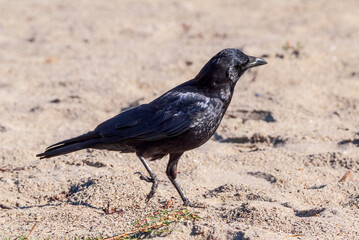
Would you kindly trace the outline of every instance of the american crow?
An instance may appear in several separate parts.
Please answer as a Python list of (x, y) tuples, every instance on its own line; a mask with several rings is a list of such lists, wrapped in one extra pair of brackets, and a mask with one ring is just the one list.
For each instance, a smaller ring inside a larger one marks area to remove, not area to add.
[(214, 134), (222, 119), (230, 103), (236, 83), (240, 77), (247, 69), (261, 65), (266, 64), (265, 60), (247, 55), (237, 49), (224, 49), (209, 60), (195, 78), (180, 85), (167, 92), (153, 101), (125, 111), (97, 126), (94, 130), (80, 136), (59, 142), (48, 147), (45, 152), (36, 156), (42, 158), (48, 158), (88, 148), (118, 151), (125, 153), (136, 153), (151, 177), (145, 176), (139, 172), (141, 179), (152, 183), (151, 191), (147, 196), (147, 201), (154, 196), (158, 183), (157, 178), (145, 159), (154, 160), (160, 159), (169, 154), (169, 161), (167, 167), (166, 174), (180, 195), (185, 205), (191, 204), (176, 180), (178, 161), (184, 152), (198, 147), (206, 142)]

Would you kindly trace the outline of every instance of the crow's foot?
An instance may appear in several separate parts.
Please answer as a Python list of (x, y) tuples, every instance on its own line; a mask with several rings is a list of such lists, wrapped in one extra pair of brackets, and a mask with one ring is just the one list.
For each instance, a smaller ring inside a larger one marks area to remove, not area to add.
[(147, 196), (146, 199), (146, 203), (149, 202), (150, 199), (155, 195), (158, 185), (158, 181), (156, 176), (155, 176), (152, 178), (146, 176), (142, 173), (141, 172), (137, 172), (134, 174), (138, 174), (140, 175), (140, 179), (150, 183), (152, 183), (151, 191), (150, 192)]
[(140, 175), (140, 179), (146, 181), (147, 182), (151, 182), (151, 183), (155, 182), (155, 179), (145, 176), (142, 172), (136, 172), (133, 174), (139, 174)]

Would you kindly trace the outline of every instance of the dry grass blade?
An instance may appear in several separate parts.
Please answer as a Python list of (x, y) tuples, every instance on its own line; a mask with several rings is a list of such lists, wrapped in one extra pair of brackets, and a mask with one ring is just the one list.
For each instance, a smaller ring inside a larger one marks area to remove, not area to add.
[(301, 234), (292, 234), (294, 235), (290, 235), (284, 236), (288, 238), (295, 237), (301, 237), (305, 235)]
[(351, 171), (347, 171), (344, 175), (339, 181), (340, 182), (344, 182), (348, 180), (352, 177), (352, 172)]
[(104, 239), (107, 240), (120, 240), (127, 239), (136, 238), (144, 234), (149, 234), (160, 235), (161, 233), (174, 231), (171, 229), (159, 229), (163, 227), (168, 226), (172, 223), (177, 222), (182, 222), (186, 220), (196, 221), (201, 218), (188, 210), (187, 209), (183, 210), (169, 211), (161, 210), (154, 212), (152, 212), (145, 217), (145, 218), (141, 220), (135, 225), (133, 229), (129, 231), (119, 235), (112, 237)]
[(28, 240), (29, 237), (33, 231), (37, 224), (37, 222), (35, 222), (35, 224), (33, 226), (25, 239), (26, 240)]

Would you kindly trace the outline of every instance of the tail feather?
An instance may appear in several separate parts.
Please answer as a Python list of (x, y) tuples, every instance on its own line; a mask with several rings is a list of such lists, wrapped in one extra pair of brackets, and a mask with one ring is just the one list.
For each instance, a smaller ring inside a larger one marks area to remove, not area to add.
[(49, 150), (55, 148), (59, 146), (63, 146), (79, 142), (81, 142), (92, 139), (97, 138), (101, 137), (100, 136), (99, 134), (92, 131), (74, 138), (68, 139), (54, 144), (46, 148), (46, 150)]
[(42, 153), (36, 155), (37, 157), (41, 157), (39, 159), (48, 158), (61, 155), (80, 150), (91, 147), (101, 142), (101, 137), (98, 133), (92, 132), (90, 132), (83, 135), (70, 139), (59, 142), (50, 146)]

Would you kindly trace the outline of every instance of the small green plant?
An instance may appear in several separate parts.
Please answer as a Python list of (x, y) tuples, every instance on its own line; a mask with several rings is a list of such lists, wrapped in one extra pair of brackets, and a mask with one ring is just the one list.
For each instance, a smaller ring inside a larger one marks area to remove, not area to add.
[(137, 221), (133, 229), (122, 234), (112, 237), (104, 239), (107, 240), (121, 240), (134, 239), (138, 239), (145, 236), (163, 236), (164, 234), (172, 232), (174, 230), (169, 227), (172, 223), (176, 222), (180, 223), (187, 220), (197, 221), (201, 218), (193, 213), (186, 209), (181, 210), (171, 211), (159, 210), (155, 212), (152, 212), (145, 217), (144, 219)]
[(292, 51), (291, 52), (291, 54), (295, 55), (297, 57), (299, 56), (300, 52), (303, 48), (302, 44), (299, 42), (298, 41), (294, 47), (289, 41), (286, 41), (285, 45), (282, 46), (282, 49), (286, 52)]

